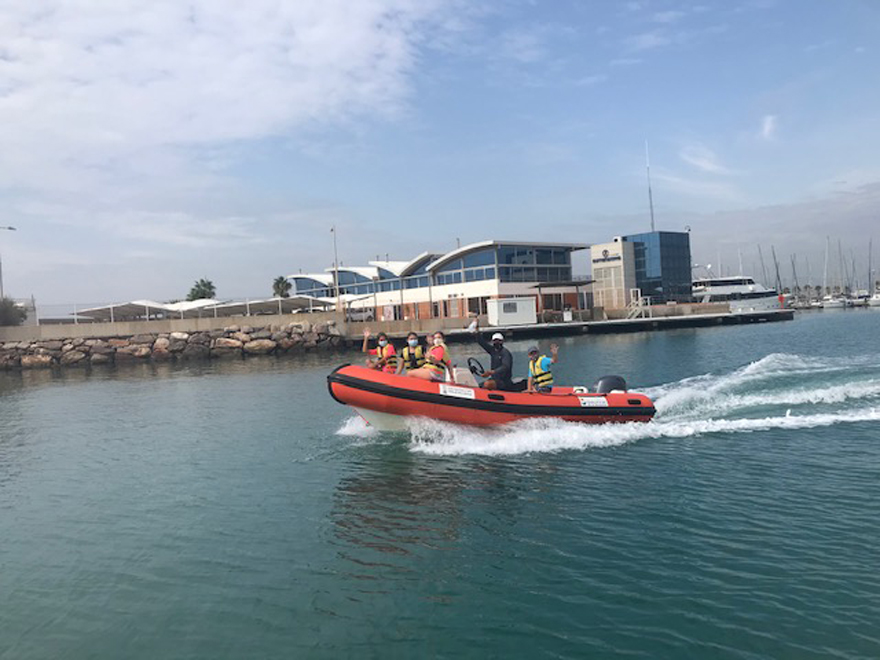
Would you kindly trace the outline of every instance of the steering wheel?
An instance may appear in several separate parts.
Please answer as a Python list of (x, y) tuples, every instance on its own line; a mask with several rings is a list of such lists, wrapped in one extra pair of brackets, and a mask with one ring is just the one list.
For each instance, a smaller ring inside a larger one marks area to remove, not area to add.
[(467, 361), (468, 368), (473, 375), (479, 377), (483, 377), (485, 373), (485, 369), (479, 361), (479, 360), (473, 357), (469, 357)]

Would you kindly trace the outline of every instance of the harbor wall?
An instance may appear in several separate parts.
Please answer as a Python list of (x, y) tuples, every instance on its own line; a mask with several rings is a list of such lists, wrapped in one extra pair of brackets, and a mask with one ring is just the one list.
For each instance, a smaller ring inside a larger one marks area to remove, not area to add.
[(314, 324), (307, 321), (292, 322), (285, 325), (271, 324), (258, 327), (234, 324), (224, 327), (191, 332), (183, 331), (158, 332), (151, 326), (152, 331), (130, 334), (79, 336), (36, 340), (7, 341), (0, 344), (0, 369), (28, 369), (93, 365), (140, 361), (200, 360), (214, 358), (240, 358), (256, 355), (274, 355), (315, 350), (327, 350), (345, 346), (345, 340), (334, 320)]

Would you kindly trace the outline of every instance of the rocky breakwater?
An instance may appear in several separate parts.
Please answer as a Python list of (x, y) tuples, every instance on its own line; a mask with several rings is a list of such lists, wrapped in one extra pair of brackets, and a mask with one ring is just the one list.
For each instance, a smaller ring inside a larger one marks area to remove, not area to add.
[(216, 358), (239, 358), (257, 355), (277, 355), (312, 350), (325, 350), (343, 346), (344, 340), (333, 320), (327, 323), (313, 324), (306, 322), (258, 327), (232, 325), (222, 329), (194, 332), (151, 333), (120, 337), (77, 338), (40, 341), (7, 342), (0, 345), (0, 369), (26, 369), (107, 364), (140, 361), (198, 360)]

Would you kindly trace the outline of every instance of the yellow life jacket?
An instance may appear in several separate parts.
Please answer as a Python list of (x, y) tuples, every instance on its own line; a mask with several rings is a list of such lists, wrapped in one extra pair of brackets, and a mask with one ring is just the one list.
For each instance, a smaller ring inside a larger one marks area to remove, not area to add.
[(405, 370), (413, 370), (424, 366), (426, 362), (422, 346), (418, 344), (414, 349), (408, 345), (403, 348), (402, 356), (404, 363)]
[(535, 387), (550, 387), (553, 383), (553, 378), (551, 370), (542, 370), (540, 365), (547, 356), (541, 355), (537, 359), (529, 361), (529, 373), (533, 380)]
[(377, 344), (376, 351), (377, 359), (384, 359), (385, 361), (384, 370), (389, 371), (396, 371), (397, 367), (397, 358), (396, 354), (390, 352), (394, 350), (394, 349), (390, 342), (384, 347)]
[[(436, 374), (440, 375), (444, 374), (446, 368), (451, 368), (451, 358), (447, 347), (445, 343), (442, 343), (439, 347), (443, 349), (442, 365), (438, 365), (428, 362), (426, 365), (433, 369)], [(434, 348), (439, 348), (436, 346), (432, 346), (429, 350), (429, 355)]]

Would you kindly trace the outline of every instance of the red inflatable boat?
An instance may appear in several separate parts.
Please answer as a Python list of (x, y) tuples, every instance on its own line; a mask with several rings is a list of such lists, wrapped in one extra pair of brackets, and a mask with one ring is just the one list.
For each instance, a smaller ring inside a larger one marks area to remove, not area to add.
[(600, 382), (599, 392), (589, 392), (583, 387), (554, 387), (551, 394), (481, 390), (471, 377), (471, 384), (446, 382), (431, 382), (401, 375), (391, 374), (360, 366), (342, 365), (328, 375), (328, 386), (331, 396), (340, 403), (353, 407), (370, 425), (382, 430), (406, 430), (405, 417), (424, 417), (459, 424), (482, 426), (498, 425), (529, 418), (551, 417), (568, 421), (592, 424), (651, 421), (655, 411), (652, 401), (645, 395), (626, 391), (623, 378), (609, 377), (622, 388), (604, 392)]

